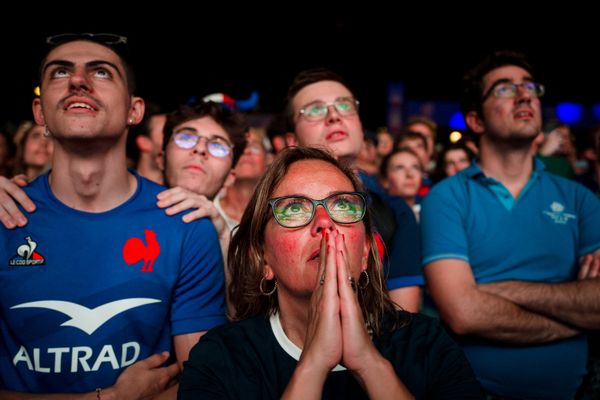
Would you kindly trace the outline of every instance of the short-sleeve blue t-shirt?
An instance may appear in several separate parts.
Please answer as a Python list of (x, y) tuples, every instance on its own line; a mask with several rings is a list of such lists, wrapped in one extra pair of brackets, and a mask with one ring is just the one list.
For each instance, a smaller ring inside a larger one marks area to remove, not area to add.
[(172, 336), (203, 331), (225, 322), (224, 283), (223, 264), (217, 234), (211, 222), (205, 219), (188, 224), (182, 222), (180, 216), (170, 217), (156, 206), (156, 194), (165, 189), (137, 175), (137, 190), (129, 200), (110, 211), (99, 213), (81, 212), (66, 206), (53, 195), (48, 183), (48, 175), (43, 175), (24, 189), (37, 206), (37, 210), (28, 216), (29, 222), (25, 227), (11, 230), (0, 227), (0, 388), (37, 393), (93, 391), (97, 387), (111, 387), (124, 368), (155, 353), (172, 350)]

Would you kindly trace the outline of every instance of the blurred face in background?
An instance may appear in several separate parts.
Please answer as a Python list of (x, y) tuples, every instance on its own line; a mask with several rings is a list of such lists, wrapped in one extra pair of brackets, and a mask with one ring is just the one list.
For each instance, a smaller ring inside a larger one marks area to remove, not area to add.
[(265, 172), (268, 164), (267, 159), (267, 152), (261, 140), (257, 134), (251, 130), (247, 137), (247, 144), (242, 155), (239, 159), (234, 170), (235, 174), (236, 180), (250, 180), (257, 181)]
[(393, 149), (393, 144), (394, 140), (392, 136), (389, 132), (385, 131), (377, 132), (377, 153), (381, 158), (391, 153)]
[(562, 125), (556, 129), (556, 131), (561, 140), (560, 139), (560, 144), (558, 149), (557, 154), (564, 156), (576, 156), (576, 150), (574, 144), (574, 139), (571, 133), (571, 129), (566, 125)]
[(398, 143), (398, 148), (407, 148), (411, 150), (416, 153), (420, 160), (421, 164), (427, 165), (429, 161), (429, 157), (426, 146), (426, 142), (423, 141), (422, 138), (407, 138)]
[(434, 133), (429, 126), (424, 123), (418, 122), (409, 125), (408, 129), (411, 131), (421, 133), (425, 137), (427, 146), (426, 151), (428, 155), (428, 158), (431, 158), (433, 154), (435, 145), (434, 138)]
[(413, 200), (416, 196), (420, 187), (423, 175), (423, 168), (419, 158), (415, 155), (407, 151), (400, 151), (392, 156), (388, 162), (387, 167), (387, 177), (383, 183), (389, 194), (400, 197), (406, 200)]
[(51, 139), (44, 137), (45, 128), (44, 126), (36, 125), (30, 131), (24, 143), (23, 157), (24, 165), (26, 166), (40, 168), (38, 167), (43, 167), (50, 163), (53, 151), (53, 142)]
[(453, 150), (448, 150), (444, 157), (443, 164), (444, 162), (444, 170), (445, 174), (449, 177), (454, 175), (460, 171), (466, 168), (470, 165), (470, 160), (468, 154), (462, 149), (451, 149)]

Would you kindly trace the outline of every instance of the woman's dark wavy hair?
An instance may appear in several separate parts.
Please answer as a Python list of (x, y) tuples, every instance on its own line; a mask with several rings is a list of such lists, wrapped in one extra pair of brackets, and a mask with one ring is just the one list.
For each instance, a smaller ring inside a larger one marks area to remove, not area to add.
[(505, 66), (512, 65), (520, 67), (524, 69), (533, 75), (533, 70), (531, 65), (522, 53), (513, 51), (496, 51), (487, 57), (479, 64), (469, 71), (463, 78), (463, 90), (461, 98), (461, 111), (465, 116), (472, 111), (476, 111), (479, 116), (482, 116), (483, 88), (483, 78), (486, 74), (494, 69)]
[(246, 144), (246, 135), (249, 129), (248, 123), (245, 117), (240, 112), (232, 111), (212, 101), (202, 102), (194, 106), (182, 105), (176, 110), (168, 114), (166, 120), (163, 130), (164, 134), (163, 147), (165, 151), (175, 128), (175, 127), (185, 122), (205, 117), (210, 117), (226, 131), (233, 146), (232, 168), (234, 167), (244, 151)]
[[(273, 215), (268, 202), (277, 186), (281, 183), (291, 165), (301, 160), (319, 160), (331, 164), (343, 173), (351, 181), (355, 191), (363, 191), (363, 187), (353, 171), (343, 166), (326, 151), (309, 147), (296, 147), (286, 149), (279, 154), (259, 183), (242, 217), (240, 224), (231, 241), (228, 254), (228, 267), (231, 278), (231, 283), (228, 289), (229, 298), (235, 310), (234, 320), (242, 320), (264, 313), (271, 315), (279, 310), (277, 293), (267, 297), (261, 293), (260, 287), (264, 274), (264, 256), (265, 226)], [(381, 334), (381, 322), (384, 314), (395, 313), (394, 305), (388, 294), (383, 276), (381, 263), (374, 237), (369, 212), (367, 212), (362, 222), (365, 227), (365, 232), (370, 243), (367, 271), (371, 282), (364, 288), (360, 288), (359, 281), (358, 297), (364, 318), (376, 335)]]

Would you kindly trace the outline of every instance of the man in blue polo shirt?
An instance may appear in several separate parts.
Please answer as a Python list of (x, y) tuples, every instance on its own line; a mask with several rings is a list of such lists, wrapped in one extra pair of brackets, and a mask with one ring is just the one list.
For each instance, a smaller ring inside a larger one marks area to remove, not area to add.
[(424, 270), (429, 290), (443, 320), (456, 335), (484, 388), (493, 396), (534, 399), (569, 399), (573, 397), (586, 372), (587, 344), (583, 331), (600, 328), (600, 280), (598, 276), (600, 249), (600, 201), (583, 186), (545, 172), (543, 164), (534, 158), (531, 144), (541, 130), (541, 107), (539, 98), (544, 92), (544, 87), (533, 79), (530, 67), (522, 55), (509, 52), (498, 52), (489, 57), (466, 76), (462, 107), (468, 127), (481, 136), (481, 161), (441, 182), (425, 198), (421, 215)]

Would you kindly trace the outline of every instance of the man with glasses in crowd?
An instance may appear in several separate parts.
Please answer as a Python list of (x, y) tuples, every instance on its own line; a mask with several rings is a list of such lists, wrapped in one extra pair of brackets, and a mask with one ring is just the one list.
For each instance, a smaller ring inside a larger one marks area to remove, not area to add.
[(545, 88), (533, 79), (530, 66), (521, 54), (509, 52), (497, 52), (490, 56), (466, 76), (462, 107), (468, 127), (482, 137), (480, 162), (437, 184), (425, 199), (421, 215), (424, 271), (429, 289), (443, 320), (455, 334), (470, 361), (479, 380), (491, 398), (530, 399), (572, 399), (586, 373), (587, 344), (583, 331), (600, 328), (600, 278), (600, 205), (598, 199), (584, 187), (544, 171), (543, 164), (533, 157), (532, 143), (541, 130), (541, 98)]
[[(167, 209), (167, 214), (172, 215), (191, 208), (200, 208), (183, 216), (186, 222), (205, 216), (209, 213), (218, 214), (211, 202), (225, 183), (232, 169), (244, 152), (248, 127), (245, 120), (240, 113), (231, 111), (211, 101), (192, 106), (184, 105), (168, 115), (164, 130), (163, 151), (160, 158), (159, 165), (164, 172), (166, 185), (171, 188), (159, 195), (159, 206)], [(229, 229), (224, 229), (228, 236)]]
[[(158, 165), (164, 171), (165, 183), (170, 188), (158, 194), (158, 206), (164, 209), (168, 216), (183, 212), (182, 220), (188, 223), (204, 217), (210, 218), (217, 232), (223, 257), (226, 259), (230, 238), (230, 229), (226, 220), (226, 215), (222, 214), (213, 201), (224, 185), (230, 185), (236, 176), (232, 171), (244, 153), (247, 146), (248, 126), (244, 117), (239, 112), (233, 111), (209, 100), (192, 107), (184, 105), (168, 115), (165, 123), (163, 149)], [(233, 314), (233, 308), (228, 310)]]
[[(176, 387), (165, 391), (178, 373), (191, 348), (205, 331), (225, 321), (222, 260), (214, 227), (206, 219), (187, 225), (179, 219), (167, 217), (156, 205), (156, 195), (164, 188), (127, 171), (125, 151), (126, 136), (130, 126), (140, 122), (144, 112), (144, 101), (134, 95), (133, 75), (126, 59), (126, 37), (106, 34), (59, 35), (48, 39), (49, 49), (40, 67), (41, 97), (32, 101), (36, 123), (44, 125), (56, 144), (52, 171), (33, 182), (25, 190), (38, 207), (26, 226), (12, 230), (0, 228), (0, 252), (4, 257), (0, 267), (0, 278), (4, 288), (0, 293), (1, 320), (0, 397), (4, 399), (36, 398), (24, 393), (57, 393), (56, 398), (144, 398), (160, 393), (174, 399)], [(164, 367), (170, 350), (177, 362)], [(227, 145), (216, 150), (227, 154), (232, 148)], [(210, 137), (206, 146), (211, 147), (215, 139)]]
[[(288, 145), (316, 146), (326, 149), (339, 160), (356, 170), (356, 161), (362, 147), (364, 134), (358, 111), (358, 102), (346, 83), (340, 76), (329, 70), (319, 68), (303, 71), (297, 75), (288, 91), (286, 114), (290, 133), (287, 137)], [(380, 251), (386, 254), (386, 270), (387, 286), (393, 301), (409, 312), (417, 312), (420, 305), (420, 286), (424, 283), (420, 265), (420, 241), (418, 227), (412, 210), (403, 202), (392, 203), (385, 195), (382, 188), (365, 174), (357, 173), (369, 191), (370, 208), (379, 236)]]

